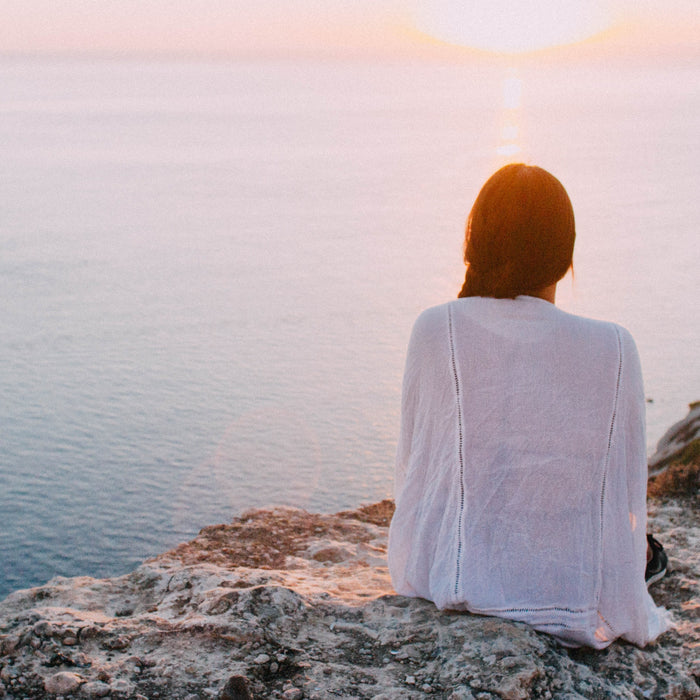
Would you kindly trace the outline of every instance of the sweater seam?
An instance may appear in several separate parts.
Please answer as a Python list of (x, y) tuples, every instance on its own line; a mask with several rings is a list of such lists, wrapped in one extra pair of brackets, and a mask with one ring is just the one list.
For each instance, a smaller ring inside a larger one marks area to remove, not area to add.
[(605, 519), (605, 504), (607, 476), (610, 460), (610, 455), (612, 447), (613, 437), (616, 425), (623, 362), (622, 347), (620, 332), (617, 326), (614, 326), (618, 348), (618, 363), (616, 384), (609, 430), (607, 448), (605, 456), (600, 498), (600, 519), (599, 538), (601, 562), (598, 589), (596, 597), (599, 606), (600, 597), (602, 590), (602, 567)]
[(576, 614), (588, 614), (592, 612), (597, 612), (594, 607), (580, 608), (572, 608), (561, 606), (539, 606), (535, 607), (525, 607), (503, 608), (482, 608), (478, 609), (487, 612), (554, 612), (552, 611)]
[(456, 565), (454, 593), (457, 597), (458, 595), (461, 573), (462, 543), (462, 536), (463, 516), (465, 501), (464, 476), (463, 443), (463, 433), (461, 403), (461, 389), (457, 369), (455, 349), (451, 308), (448, 306), (447, 310), (448, 314), (448, 330), (450, 349), (451, 364), (455, 385), (457, 416), (458, 438), (458, 453), (460, 496), (460, 505), (457, 526), (457, 542)]

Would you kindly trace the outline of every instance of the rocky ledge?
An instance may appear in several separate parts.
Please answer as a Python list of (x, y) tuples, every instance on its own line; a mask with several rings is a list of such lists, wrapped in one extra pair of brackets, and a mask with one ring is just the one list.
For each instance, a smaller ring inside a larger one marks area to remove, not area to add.
[(663, 541), (670, 555), (670, 573), (652, 589), (656, 601), (672, 611), (676, 627), (644, 650), (619, 641), (602, 652), (564, 649), (547, 636), (518, 623), (479, 616), (437, 611), (429, 601), (399, 597), (392, 592), (386, 564), (387, 528), (394, 508), (391, 500), (328, 516), (285, 507), (247, 512), (230, 524), (207, 527), (193, 540), (141, 565), (133, 573), (114, 579), (54, 578), (47, 585), (13, 593), (0, 604), (0, 698), (93, 698), (218, 700), (330, 698), (334, 697), (392, 699), (434, 697), (455, 700), (498, 698), (700, 698), (700, 539), (697, 437), (668, 458), (650, 488), (650, 529)]

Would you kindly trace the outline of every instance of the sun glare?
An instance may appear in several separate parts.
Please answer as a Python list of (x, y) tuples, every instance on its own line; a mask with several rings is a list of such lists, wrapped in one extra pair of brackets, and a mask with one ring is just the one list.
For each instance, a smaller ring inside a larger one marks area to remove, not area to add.
[(610, 5), (602, 0), (496, 0), (418, 0), (415, 12), (415, 23), (418, 30), (444, 42), (500, 53), (523, 53), (581, 41), (609, 28), (614, 23)]
[(502, 121), (500, 133), (500, 141), (496, 151), (498, 156), (510, 159), (521, 153), (522, 149), (521, 142), (520, 111), (523, 83), (512, 68), (503, 82), (502, 88), (503, 104)]

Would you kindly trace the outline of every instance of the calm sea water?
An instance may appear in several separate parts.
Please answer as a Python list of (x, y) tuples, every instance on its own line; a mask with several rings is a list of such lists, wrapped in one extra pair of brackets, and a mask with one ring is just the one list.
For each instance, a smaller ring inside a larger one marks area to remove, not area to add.
[(285, 503), (328, 512), (390, 495), (403, 357), (411, 325), (419, 310), (453, 297), (460, 286), (462, 224), (481, 182), (505, 160), (526, 160), (551, 169), (567, 186), (577, 213), (578, 236), (575, 280), (562, 283), (558, 301), (572, 312), (619, 321), (635, 334), (645, 370), (650, 447), (700, 394), (698, 279), (700, 66), (688, 64), (568, 66), (243, 62), (34, 61), (5, 59), (0, 65), (0, 198), (0, 595), (59, 575), (112, 575), (252, 506)]

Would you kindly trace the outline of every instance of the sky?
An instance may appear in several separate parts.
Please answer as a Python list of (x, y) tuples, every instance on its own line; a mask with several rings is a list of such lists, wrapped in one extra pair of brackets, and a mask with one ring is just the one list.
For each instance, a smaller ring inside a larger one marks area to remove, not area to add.
[(700, 2), (696, 0), (60, 0), (2, 0), (2, 22), (0, 26), (0, 52), (7, 54), (61, 53), (188, 54), (416, 54), (439, 50), (447, 45), (466, 46), (495, 52), (540, 49), (583, 39), (605, 29), (596, 42), (629, 50), (700, 53)]

